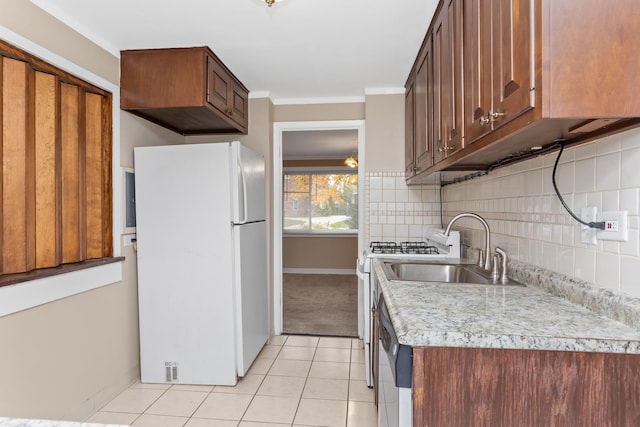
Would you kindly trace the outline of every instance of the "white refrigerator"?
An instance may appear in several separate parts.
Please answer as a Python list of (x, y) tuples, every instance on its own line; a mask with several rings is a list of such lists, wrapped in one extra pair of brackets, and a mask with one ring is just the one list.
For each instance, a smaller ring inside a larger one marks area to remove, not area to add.
[(161, 383), (235, 385), (238, 377), (244, 376), (268, 338), (267, 253), (265, 213), (265, 164), (262, 156), (236, 142), (142, 147), (134, 149), (137, 232), (137, 248), (141, 381), (145, 383)]

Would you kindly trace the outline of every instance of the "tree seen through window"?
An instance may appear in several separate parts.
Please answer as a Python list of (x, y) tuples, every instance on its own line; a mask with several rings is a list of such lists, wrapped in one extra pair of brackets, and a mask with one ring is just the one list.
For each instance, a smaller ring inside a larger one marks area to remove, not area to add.
[(284, 230), (299, 231), (358, 231), (358, 174), (346, 173), (316, 173), (286, 172), (284, 176)]

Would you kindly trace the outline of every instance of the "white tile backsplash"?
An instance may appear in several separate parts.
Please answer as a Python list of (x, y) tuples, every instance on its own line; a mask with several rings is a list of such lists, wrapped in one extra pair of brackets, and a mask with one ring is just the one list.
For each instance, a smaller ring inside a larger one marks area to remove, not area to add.
[[(551, 175), (557, 152), (498, 169), (485, 176), (443, 187), (444, 223), (455, 214), (465, 211), (475, 212), (487, 219), (492, 230), (492, 246), (504, 246), (513, 258), (594, 283), (599, 286), (623, 291), (640, 297), (640, 151), (640, 130), (633, 130), (593, 142), (564, 150), (558, 167), (557, 184), (567, 205), (579, 216), (582, 206), (596, 206), (599, 211), (628, 210), (629, 242), (598, 241), (596, 246), (580, 243), (581, 226), (564, 210), (553, 189)], [(427, 228), (441, 227), (439, 179), (432, 184), (409, 186), (405, 185), (404, 172), (366, 172), (365, 237), (367, 242), (378, 240), (422, 240)], [(469, 218), (458, 222), (455, 227), (463, 230), (462, 243), (477, 247), (484, 246), (484, 234), (479, 223)]]
[(404, 172), (367, 172), (365, 188), (366, 211), (365, 238), (366, 242), (377, 241), (392, 241), (423, 240), (427, 228), (440, 226), (439, 184), (433, 184), (413, 186), (406, 186)]
[(620, 152), (618, 152), (597, 157), (596, 162), (596, 190), (606, 190), (617, 189), (619, 188), (620, 174)]
[[(485, 176), (444, 187), (444, 212), (445, 222), (455, 214), (465, 211), (475, 212), (487, 219), (492, 230), (492, 247), (509, 245), (511, 257), (609, 288), (640, 296), (640, 154), (640, 130), (637, 129), (564, 150), (557, 175), (557, 184), (567, 204), (578, 216), (582, 206), (595, 206), (601, 211), (628, 210), (629, 242), (598, 241), (597, 246), (580, 243), (581, 227), (563, 208), (553, 190), (551, 175), (557, 152), (498, 169)], [(463, 231), (463, 241), (475, 247), (483, 247), (481, 225), (471, 220), (458, 222), (454, 228), (460, 227)], [(439, 214), (436, 202), (432, 211)], [(439, 188), (435, 187), (434, 194), (438, 194)]]
[(624, 150), (621, 153), (621, 188), (633, 188), (640, 187), (640, 148), (632, 148), (634, 149)]
[(588, 158), (588, 159), (577, 161), (575, 165), (574, 182), (576, 192), (589, 192), (595, 190), (595, 158)]
[(603, 287), (615, 290), (619, 290), (620, 276), (620, 261), (618, 256), (613, 254), (602, 252), (598, 252), (596, 255), (596, 283)]
[(620, 190), (619, 196), (620, 198), (619, 202), (621, 210), (626, 210), (631, 215), (637, 215), (640, 211), (640, 205), (639, 198), (640, 190), (637, 188), (631, 188), (629, 189), (624, 189)]
[(590, 249), (578, 247), (579, 248), (575, 248), (575, 276), (580, 279), (594, 283), (595, 283), (595, 270), (596, 252), (594, 249)]
[(640, 258), (636, 257), (621, 256), (620, 259), (620, 280), (621, 290), (631, 294), (638, 295), (638, 286), (640, 275)]

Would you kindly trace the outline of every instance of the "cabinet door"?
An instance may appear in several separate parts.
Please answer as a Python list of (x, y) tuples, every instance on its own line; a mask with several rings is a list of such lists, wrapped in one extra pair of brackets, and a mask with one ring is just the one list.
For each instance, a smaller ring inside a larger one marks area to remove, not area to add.
[(447, 0), (444, 4), (436, 24), (436, 34), (438, 46), (436, 60), (438, 64), (437, 71), (439, 75), (440, 93), (440, 134), (434, 149), (435, 163), (454, 153), (462, 148), (463, 135), (462, 114), (463, 99), (462, 88), (462, 13), (459, 0)]
[(213, 58), (209, 56), (207, 58), (207, 102), (216, 108), (232, 120), (246, 129), (248, 122), (248, 98), (247, 93), (240, 85), (236, 83), (231, 75)]
[(231, 95), (230, 78), (228, 74), (212, 57), (207, 57), (207, 102), (227, 115), (231, 115), (232, 111), (230, 107), (231, 101)]
[(248, 125), (248, 94), (242, 87), (233, 81), (232, 80), (230, 86), (232, 91), (230, 100), (231, 102), (230, 109), (231, 113), (230, 118), (242, 127), (246, 129)]
[(493, 92), (492, 112), (498, 114), (493, 123), (493, 129), (515, 117), (534, 106), (533, 88), (534, 82), (533, 76), (532, 15), (532, 0), (492, 0), (493, 42)]
[(413, 347), (413, 425), (458, 427), (479, 426), (509, 426), (528, 427), (551, 426), (637, 426), (640, 419), (640, 385), (639, 354), (627, 354), (534, 350), (427, 347)]
[(464, 85), (463, 80), (464, 73), (463, 68), (464, 61), (462, 56), (463, 30), (463, 1), (459, 0), (450, 0), (446, 3), (448, 7), (447, 16), (448, 23), (447, 28), (447, 36), (449, 40), (447, 56), (448, 70), (448, 80), (450, 81), (449, 94), (449, 100), (446, 123), (448, 127), (446, 130), (448, 139), (445, 149), (445, 154), (450, 155), (461, 149), (464, 139), (463, 111), (464, 103), (463, 89)]
[(446, 133), (444, 117), (449, 110), (449, 106), (450, 96), (448, 96), (449, 89), (447, 79), (449, 72), (447, 68), (446, 54), (447, 48), (447, 8), (443, 7), (437, 17), (433, 29), (433, 84), (434, 96), (433, 100), (434, 118), (434, 138), (433, 142), (434, 162), (436, 164), (445, 157), (443, 148), (446, 143)]
[(433, 63), (431, 39), (429, 38), (424, 46), (424, 53), (416, 74), (415, 91), (415, 146), (416, 166), (418, 171), (424, 170), (434, 164), (433, 153), (433, 70)]
[(491, 14), (491, 1), (475, 0), (464, 0), (464, 33), (463, 38), (464, 72), (464, 111), (465, 145), (472, 143), (491, 130), (490, 126), (481, 121), (492, 108), (492, 73)]
[(407, 85), (405, 96), (405, 177), (410, 177), (415, 175), (415, 132), (414, 113), (415, 115), (414, 104), (415, 98), (414, 81), (410, 81)]

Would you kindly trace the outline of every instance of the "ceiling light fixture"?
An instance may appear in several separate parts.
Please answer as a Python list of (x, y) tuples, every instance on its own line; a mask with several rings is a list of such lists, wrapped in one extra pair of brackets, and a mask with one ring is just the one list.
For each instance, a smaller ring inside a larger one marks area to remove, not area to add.
[(266, 3), (270, 8), (274, 3), (279, 2), (283, 0), (281, 0), (265, 0)]
[(357, 161), (355, 152), (354, 152), (350, 155), (344, 160), (344, 164), (348, 166), (348, 167), (355, 168), (358, 166), (358, 161)]

